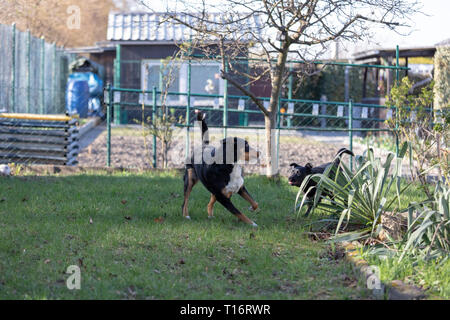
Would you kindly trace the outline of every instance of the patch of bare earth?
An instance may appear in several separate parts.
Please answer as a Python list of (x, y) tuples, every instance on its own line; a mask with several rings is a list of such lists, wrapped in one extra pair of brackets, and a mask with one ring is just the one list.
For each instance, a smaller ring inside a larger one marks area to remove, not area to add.
[[(340, 148), (349, 146), (337, 143), (331, 144), (332, 143), (319, 142), (310, 138), (306, 138), (295, 136), (281, 136), (280, 151), (279, 149), (280, 169), (281, 174), (285, 176), (289, 174), (290, 164), (294, 162), (303, 165), (309, 162), (315, 166), (332, 161), (337, 152)], [(152, 138), (148, 136), (144, 144), (144, 138), (138, 129), (123, 132), (113, 133), (111, 141), (111, 167), (134, 168), (151, 168), (153, 155), (152, 148)], [(106, 136), (106, 130), (87, 147), (82, 150), (78, 157), (79, 165), (86, 167), (102, 167), (106, 166), (107, 149)], [(181, 134), (173, 143), (169, 155), (168, 168), (183, 168), (185, 156), (185, 136)], [(253, 164), (245, 165), (245, 172), (265, 174), (264, 156), (258, 164)], [(264, 152), (264, 139), (250, 137), (249, 142), (252, 147)], [(157, 167), (162, 168), (162, 156), (160, 143), (157, 143)]]

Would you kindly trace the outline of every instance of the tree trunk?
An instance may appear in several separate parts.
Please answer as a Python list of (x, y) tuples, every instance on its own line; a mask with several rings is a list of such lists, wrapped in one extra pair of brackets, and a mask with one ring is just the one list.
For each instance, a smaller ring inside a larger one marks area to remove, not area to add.
[(279, 159), (277, 158), (276, 123), (278, 110), (279, 108), (278, 104), (283, 83), (283, 76), (289, 48), (289, 43), (284, 43), (282, 50), (278, 56), (277, 61), (272, 74), (272, 86), (270, 103), (268, 109), (269, 117), (265, 116), (266, 144), (266, 163), (267, 161), (266, 173), (267, 177), (271, 178), (277, 176), (279, 173), (279, 165), (278, 167)]
[(270, 117), (265, 116), (265, 122), (266, 144), (266, 177), (272, 178), (278, 175), (278, 160), (276, 157), (276, 129), (275, 131), (276, 125), (276, 111), (274, 112), (270, 112)]
[(167, 161), (168, 163), (167, 154), (167, 146), (166, 142), (162, 141), (162, 147), (163, 163), (163, 168), (166, 169), (167, 169)]

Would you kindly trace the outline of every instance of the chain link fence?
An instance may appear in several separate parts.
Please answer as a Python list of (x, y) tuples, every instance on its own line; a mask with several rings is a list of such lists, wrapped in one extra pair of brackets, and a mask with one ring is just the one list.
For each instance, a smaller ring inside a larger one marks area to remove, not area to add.
[[(106, 93), (107, 111), (108, 117), (107, 128), (109, 133), (103, 139), (101, 144), (106, 144), (106, 156), (104, 160), (108, 166), (119, 167), (162, 167), (163, 163), (162, 146), (160, 140), (151, 134), (149, 128), (152, 122), (165, 112), (173, 117), (173, 136), (168, 157), (169, 167), (178, 168), (183, 166), (185, 158), (192, 151), (193, 143), (200, 135), (199, 129), (194, 127), (195, 110), (200, 110), (205, 113), (210, 132), (212, 143), (231, 135), (245, 138), (257, 149), (265, 153), (265, 141), (264, 118), (262, 112), (253, 108), (251, 100), (245, 96), (226, 96), (173, 92), (161, 92), (155, 88), (151, 91), (110, 87)], [(290, 150), (301, 150), (301, 145), (306, 141), (295, 133), (308, 131), (317, 133), (328, 132), (333, 135), (344, 136), (346, 146), (353, 150), (354, 136), (369, 132), (385, 132), (391, 135), (391, 140), (396, 141), (391, 131), (384, 122), (396, 114), (386, 106), (348, 102), (314, 101), (295, 99), (280, 99), (280, 104), (275, 131), (277, 150), (280, 166), (288, 167), (289, 154)], [(324, 162), (333, 157), (338, 148), (334, 150), (325, 150)], [(121, 114), (123, 123), (115, 124), (114, 115)], [(261, 98), (261, 103), (266, 106), (270, 98)]]
[[(265, 120), (263, 114), (254, 101), (220, 77), (220, 65), (217, 61), (188, 59), (175, 61), (171, 69), (170, 59), (145, 59), (141, 60), (115, 60), (114, 86), (109, 86), (105, 94), (108, 119), (106, 132), (91, 145), (89, 151), (81, 154), (80, 161), (81, 165), (143, 168), (156, 167), (182, 168), (193, 147), (193, 143), (200, 134), (200, 130), (194, 127), (195, 110), (202, 110), (206, 115), (212, 143), (228, 136), (236, 136), (248, 139), (250, 144), (265, 154), (266, 143)], [(283, 87), (281, 97), (276, 105), (277, 111), (274, 133), (277, 161), (281, 170), (287, 169), (292, 161), (322, 163), (330, 161), (340, 147), (354, 148), (354, 142), (368, 134), (382, 134), (391, 141), (394, 150), (399, 148), (394, 130), (386, 125), (386, 119), (395, 118), (395, 109), (379, 104), (366, 102), (360, 80), (370, 78), (370, 68), (384, 70), (374, 73), (374, 81), (378, 73), (391, 73), (386, 79), (394, 79), (393, 75), (400, 75), (408, 68), (397, 66), (359, 65), (329, 62), (333, 68), (327, 76), (327, 81), (338, 67), (349, 69), (349, 81), (340, 89), (337, 84), (324, 95), (321, 91), (307, 95), (310, 77), (303, 80), (308, 85), (300, 92), (296, 91), (295, 77), (291, 77)], [(164, 114), (173, 118), (168, 155), (164, 155), (162, 139), (151, 133), (150, 127)], [(270, 102), (270, 80), (261, 76), (256, 82), (241, 78), (240, 84), (247, 80), (246, 88), (259, 98), (260, 104), (267, 108)], [(254, 75), (261, 71), (258, 65), (254, 66), (248, 61), (239, 61), (241, 69), (254, 70)], [(309, 135), (326, 136), (331, 143), (321, 144), (311, 139)], [(366, 89), (377, 93), (376, 85), (368, 81)], [(288, 63), (288, 69), (302, 68), (298, 63)], [(170, 71), (176, 74), (170, 78)], [(345, 80), (345, 72), (341, 78)]]

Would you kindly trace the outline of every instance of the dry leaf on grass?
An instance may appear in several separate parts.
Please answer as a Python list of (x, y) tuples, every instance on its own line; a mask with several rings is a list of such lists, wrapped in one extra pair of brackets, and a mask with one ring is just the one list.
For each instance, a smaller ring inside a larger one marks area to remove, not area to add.
[(164, 222), (164, 218), (162, 217), (157, 217), (159, 218), (155, 218), (154, 221), (156, 223), (163, 223)]

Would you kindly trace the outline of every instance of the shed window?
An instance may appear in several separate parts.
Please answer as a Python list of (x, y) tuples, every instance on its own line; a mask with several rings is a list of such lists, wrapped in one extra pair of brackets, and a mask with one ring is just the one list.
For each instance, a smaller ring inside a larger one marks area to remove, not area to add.
[[(165, 64), (160, 60), (144, 60), (142, 63), (142, 80), (141, 89), (151, 91), (154, 86), (160, 91), (164, 91), (166, 87), (165, 82), (170, 80), (169, 92), (167, 96), (167, 104), (173, 106), (178, 105), (183, 106), (187, 106), (188, 78), (188, 62), (172, 62)], [(220, 77), (220, 64), (217, 62), (196, 62), (194, 60), (191, 64), (191, 94), (214, 95), (224, 95), (224, 82)], [(192, 95), (193, 106), (213, 106), (217, 97), (203, 97)], [(145, 104), (152, 104), (152, 99), (151, 94), (145, 94)], [(184, 95), (170, 94), (178, 92)]]

